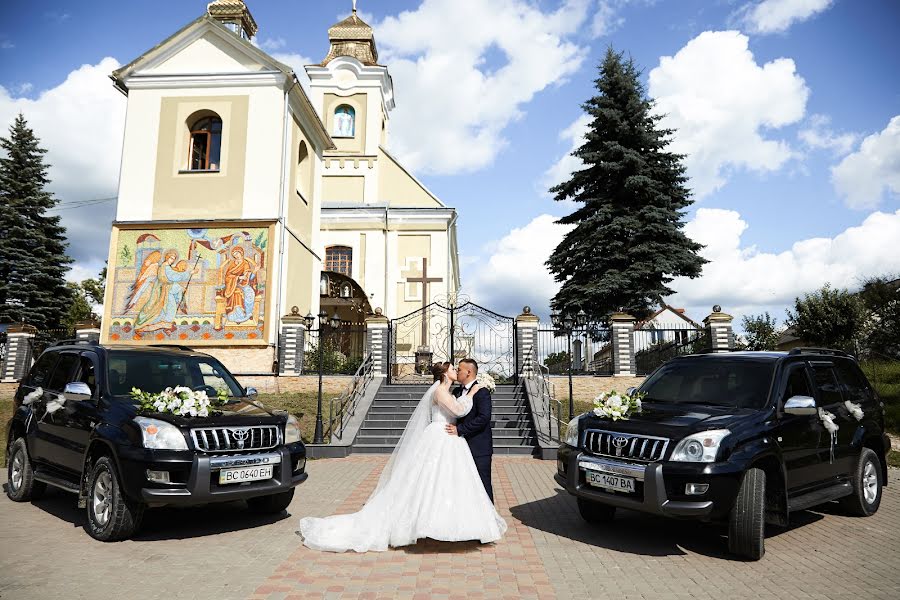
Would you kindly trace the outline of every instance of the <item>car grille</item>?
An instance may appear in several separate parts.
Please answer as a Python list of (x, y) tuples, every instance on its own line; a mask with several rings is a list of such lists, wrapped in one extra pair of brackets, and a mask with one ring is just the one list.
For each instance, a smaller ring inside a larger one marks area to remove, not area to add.
[(624, 458), (648, 462), (661, 460), (664, 456), (669, 443), (668, 439), (649, 436), (637, 435), (589, 429), (585, 431), (583, 445), (585, 450), (592, 454), (617, 458)]
[(210, 452), (244, 451), (249, 450), (261, 450), (273, 448), (279, 445), (281, 441), (281, 432), (280, 427), (273, 425), (265, 426), (235, 427), (200, 428), (192, 429), (191, 434), (195, 447), (201, 451)]

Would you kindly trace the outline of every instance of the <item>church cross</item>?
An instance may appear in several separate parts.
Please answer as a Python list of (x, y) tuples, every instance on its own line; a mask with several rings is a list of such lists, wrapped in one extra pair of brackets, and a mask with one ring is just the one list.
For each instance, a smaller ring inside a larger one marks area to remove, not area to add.
[(406, 279), (407, 283), (422, 283), (422, 306), (423, 310), (422, 327), (422, 345), (428, 345), (426, 343), (428, 332), (427, 328), (429, 319), (424, 314), (424, 310), (429, 303), (429, 298), (428, 289), (429, 283), (438, 283), (444, 280), (441, 278), (429, 278), (427, 268), (427, 258), (423, 258), (422, 273), (420, 277), (409, 277)]

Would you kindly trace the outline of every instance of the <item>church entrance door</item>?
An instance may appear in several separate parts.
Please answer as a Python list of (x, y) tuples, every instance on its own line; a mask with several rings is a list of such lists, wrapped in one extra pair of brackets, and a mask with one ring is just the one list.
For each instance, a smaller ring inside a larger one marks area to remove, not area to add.
[(494, 312), (470, 301), (459, 304), (434, 302), (405, 316), (390, 321), (390, 355), (391, 363), (390, 382), (404, 384), (430, 384), (432, 380), (430, 373), (431, 366), (436, 363), (450, 361), (456, 364), (463, 358), (474, 358), (479, 364), (479, 372), (491, 374), (497, 384), (514, 383), (516, 379), (515, 364), (515, 319)]

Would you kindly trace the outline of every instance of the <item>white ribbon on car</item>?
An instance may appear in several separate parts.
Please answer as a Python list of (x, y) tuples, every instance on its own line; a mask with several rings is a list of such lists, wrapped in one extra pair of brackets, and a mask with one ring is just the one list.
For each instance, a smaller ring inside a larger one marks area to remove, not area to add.
[(864, 414), (861, 405), (852, 402), (848, 400), (844, 402), (844, 406), (853, 417), (858, 421), (862, 421)]
[[(52, 415), (63, 407), (66, 403), (66, 399), (64, 395), (60, 394), (55, 396), (51, 400), (47, 401), (44, 412), (39, 421), (43, 421), (44, 417), (48, 414)], [(44, 394), (44, 391), (40, 386), (23, 398), (22, 404), (26, 406), (31, 405), (40, 399)], [(27, 423), (26, 426), (31, 423)]]
[(835, 415), (821, 408), (818, 408), (818, 416), (826, 430), (829, 432), (831, 438), (830, 443), (830, 464), (833, 464), (834, 460), (834, 451), (837, 439), (837, 431), (839, 430), (839, 426), (834, 421), (836, 417)]

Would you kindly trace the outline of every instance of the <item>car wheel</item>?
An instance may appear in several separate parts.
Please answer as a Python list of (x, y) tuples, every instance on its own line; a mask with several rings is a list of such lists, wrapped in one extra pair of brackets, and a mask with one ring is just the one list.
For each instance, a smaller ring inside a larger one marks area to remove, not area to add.
[(8, 479), (6, 493), (11, 500), (18, 502), (26, 502), (40, 498), (46, 490), (46, 484), (35, 480), (32, 467), (24, 438), (18, 438), (10, 445), (8, 453)]
[(87, 504), (87, 532), (95, 539), (107, 542), (127, 539), (139, 528), (145, 508), (143, 504), (131, 501), (123, 494), (113, 460), (104, 455), (96, 461), (91, 471)]
[(766, 477), (764, 471), (758, 468), (751, 468), (745, 474), (729, 519), (728, 547), (731, 553), (753, 560), (760, 560), (765, 552), (765, 499)]
[(290, 504), (293, 498), (295, 489), (291, 488), (290, 490), (281, 493), (265, 496), (251, 498), (247, 500), (248, 507), (253, 512), (260, 514), (277, 514), (285, 510)]
[(863, 448), (855, 470), (851, 475), (851, 481), (854, 493), (841, 499), (840, 502), (848, 512), (856, 516), (872, 516), (878, 509), (881, 501), (883, 485), (881, 463), (876, 453), (868, 448)]
[(596, 524), (609, 522), (615, 517), (616, 507), (596, 502), (590, 501), (578, 496), (577, 501), (579, 512), (583, 519), (589, 523)]

